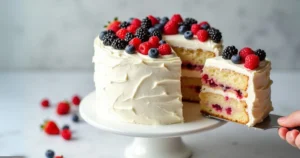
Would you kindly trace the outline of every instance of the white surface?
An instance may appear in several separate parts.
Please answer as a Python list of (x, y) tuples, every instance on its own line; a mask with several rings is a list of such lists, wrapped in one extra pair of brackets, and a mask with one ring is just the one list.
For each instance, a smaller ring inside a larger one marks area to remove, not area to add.
[[(56, 115), (54, 106), (46, 110), (40, 108), (39, 103), (42, 97), (49, 97), (51, 101), (55, 103), (65, 98), (69, 99), (75, 92), (83, 96), (94, 90), (94, 85), (92, 81), (93, 72), (30, 72), (26, 73), (10, 72), (1, 72), (0, 77), (0, 155), (24, 155), (28, 158), (43, 158), (45, 150), (52, 149), (68, 158), (122, 158), (123, 153), (126, 146), (134, 139), (130, 137), (117, 135), (97, 129), (82, 121), (78, 124), (71, 123), (71, 116), (64, 116), (60, 117)], [(183, 141), (187, 143), (193, 151), (193, 158), (287, 158), (296, 158), (300, 156), (300, 151), (292, 147), (278, 137), (276, 129), (267, 131), (253, 130), (246, 127), (231, 123), (225, 125), (210, 131), (183, 136)], [(286, 115), (295, 110), (300, 109), (299, 101), (300, 73), (284, 72), (282, 73), (273, 71), (271, 76), (274, 81), (272, 88), (272, 99), (275, 109), (274, 113)], [(57, 121), (60, 126), (66, 123), (70, 124), (71, 128), (74, 132), (74, 140), (67, 142), (58, 137), (49, 137), (39, 131), (39, 124), (46, 118), (50, 118)], [(78, 109), (73, 107), (73, 112)]]

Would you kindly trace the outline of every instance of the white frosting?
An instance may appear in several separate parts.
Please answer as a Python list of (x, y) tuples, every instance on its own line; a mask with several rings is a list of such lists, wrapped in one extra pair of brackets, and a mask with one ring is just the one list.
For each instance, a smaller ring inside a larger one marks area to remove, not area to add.
[[(271, 87), (272, 81), (270, 78), (271, 62), (267, 61), (261, 61), (259, 67), (254, 70), (250, 70), (245, 68), (243, 64), (235, 64), (228, 60), (224, 60), (220, 55), (219, 57), (211, 58), (206, 60), (205, 67), (215, 67), (215, 68), (232, 70), (245, 75), (249, 77), (248, 84), (247, 92), (248, 96), (243, 98), (247, 104), (247, 112), (249, 116), (249, 121), (247, 124), (248, 126), (252, 126), (262, 121), (269, 113), (269, 112), (273, 110), (271, 99)], [(203, 86), (202, 89), (203, 92), (210, 92), (219, 94), (233, 98), (238, 99), (235, 95), (231, 93), (227, 93), (222, 90), (215, 90), (207, 86)]]
[(108, 46), (104, 46), (99, 38), (95, 38), (94, 45), (95, 53), (93, 58), (93, 62), (95, 65), (94, 80), (96, 88), (96, 97), (99, 113), (107, 113), (113, 116), (113, 118), (122, 121), (141, 124), (166, 124), (179, 123), (183, 122), (182, 109), (182, 99), (180, 82), (181, 72), (181, 60), (175, 54), (157, 59), (153, 59), (139, 53), (133, 54), (128, 54), (122, 50), (116, 50)]
[(182, 76), (187, 77), (201, 78), (201, 72), (197, 70), (182, 69)]

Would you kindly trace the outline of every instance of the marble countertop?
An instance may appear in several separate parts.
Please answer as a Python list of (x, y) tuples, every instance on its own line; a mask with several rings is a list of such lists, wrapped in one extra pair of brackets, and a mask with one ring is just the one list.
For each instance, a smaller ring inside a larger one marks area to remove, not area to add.
[[(72, 95), (77, 94), (84, 96), (95, 89), (92, 78), (93, 72), (81, 72), (1, 72), (0, 75), (0, 136), (0, 156), (24, 156), (30, 158), (43, 158), (44, 154), (47, 149), (52, 149), (66, 158), (119, 158), (123, 156), (124, 147), (132, 141), (131, 137), (117, 135), (101, 131), (89, 125), (83, 121), (77, 124), (72, 123), (70, 115), (66, 116), (56, 116), (54, 106), (48, 109), (42, 109), (39, 105), (40, 100), (44, 97), (50, 98), (51, 102), (55, 103), (64, 99), (70, 100)], [(229, 123), (211, 131), (184, 136), (183, 139), (194, 151), (193, 158), (266, 158), (299, 157), (300, 151), (290, 146), (279, 138), (276, 129), (266, 131), (254, 130), (237, 124)], [(273, 113), (285, 115), (300, 109), (299, 100), (299, 94), (300, 84), (296, 83), (300, 80), (300, 72), (283, 72), (273, 71), (271, 76), (274, 81), (272, 89), (272, 100), (274, 104), (275, 111)], [(74, 139), (70, 141), (64, 141), (60, 136), (48, 136), (41, 132), (39, 125), (46, 119), (52, 119), (57, 121), (58, 125), (69, 124), (74, 133)], [(78, 111), (74, 106), (72, 112)]]

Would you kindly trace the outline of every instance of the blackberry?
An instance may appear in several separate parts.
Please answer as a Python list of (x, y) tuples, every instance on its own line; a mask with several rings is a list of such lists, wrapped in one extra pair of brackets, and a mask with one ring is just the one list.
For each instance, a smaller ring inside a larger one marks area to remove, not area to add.
[(108, 34), (113, 34), (115, 33), (111, 30), (104, 30), (106, 31), (102, 31), (99, 35), (99, 37), (102, 41), (103, 40), (105, 35)]
[(140, 39), (141, 39), (142, 42), (144, 42), (148, 40), (149, 38), (149, 34), (148, 29), (140, 27), (140, 28), (137, 29), (135, 35), (137, 37)]
[(237, 54), (238, 52), (238, 51), (235, 46), (229, 46), (225, 48), (222, 53), (222, 57), (225, 59), (231, 59), (232, 56)]
[(160, 31), (156, 29), (151, 33), (151, 36), (156, 36), (160, 39), (162, 39), (162, 36)]
[(217, 29), (210, 27), (212, 28), (207, 29), (209, 36), (215, 43), (219, 43), (221, 41), (222, 37), (222, 36), (221, 32)]
[(198, 22), (198, 21), (192, 18), (186, 18), (183, 23), (186, 25), (191, 26), (193, 24), (197, 24)]
[(128, 32), (127, 32), (125, 36), (125, 39), (124, 40), (128, 42), (135, 37), (132, 33)]
[(126, 45), (127, 47), (127, 42), (124, 40), (122, 40), (118, 38), (114, 40), (111, 46), (115, 49), (121, 50), (125, 49)]
[(264, 50), (260, 49), (259, 49), (255, 51), (255, 54), (259, 57), (260, 61), (261, 61), (265, 60), (266, 54)]
[(148, 28), (152, 27), (152, 23), (151, 20), (147, 17), (143, 19), (141, 23), (141, 27), (143, 28), (150, 29)]
[(103, 38), (103, 44), (107, 46), (111, 46), (113, 42), (117, 37), (115, 34), (116, 33), (108, 33), (104, 35)]
[(129, 26), (131, 24), (129, 22), (125, 21), (123, 22), (118, 26), (121, 28), (125, 28)]

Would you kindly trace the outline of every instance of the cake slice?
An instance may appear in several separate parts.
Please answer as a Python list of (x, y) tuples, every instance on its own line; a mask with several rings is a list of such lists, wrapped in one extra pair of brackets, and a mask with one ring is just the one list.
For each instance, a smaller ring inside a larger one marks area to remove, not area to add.
[(272, 81), (270, 78), (271, 62), (265, 59), (265, 52), (261, 50), (255, 52), (248, 48), (243, 49), (240, 51), (240, 55), (237, 55), (237, 49), (233, 46), (229, 46), (224, 50), (223, 55), (213, 58), (207, 59), (202, 74), (202, 89), (200, 95), (200, 106), (201, 112), (205, 113), (250, 126), (252, 126), (262, 121), (273, 109), (271, 99), (271, 89)]

